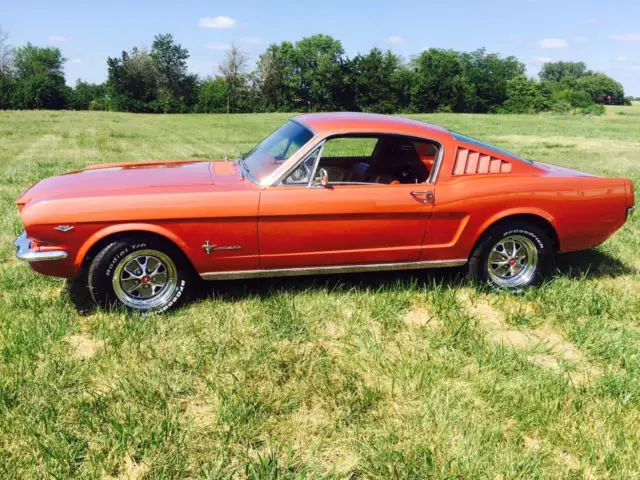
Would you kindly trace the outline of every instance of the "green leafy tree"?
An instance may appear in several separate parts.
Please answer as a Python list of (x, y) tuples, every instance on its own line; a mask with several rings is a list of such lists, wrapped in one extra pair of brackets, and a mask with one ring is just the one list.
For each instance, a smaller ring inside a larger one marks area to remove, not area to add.
[(123, 51), (120, 57), (111, 57), (107, 59), (108, 72), (107, 87), (110, 98), (110, 109), (137, 112), (151, 112), (160, 110), (157, 100), (157, 89), (156, 72), (153, 60), (149, 53), (135, 47), (128, 52)]
[(343, 105), (349, 103), (349, 91), (345, 86), (346, 67), (343, 48), (340, 42), (327, 35), (315, 35), (301, 40), (294, 45), (289, 42), (283, 42), (279, 45), (271, 45), (260, 58), (257, 76), (264, 100), (265, 107), (269, 110), (304, 111), (316, 110), (320, 111), (342, 109)]
[(218, 68), (220, 73), (227, 83), (227, 113), (241, 111), (239, 106), (242, 93), (246, 88), (246, 79), (245, 72), (248, 61), (248, 57), (246, 53), (236, 46), (232, 44), (229, 50), (226, 52), (224, 60)]
[(305, 111), (317, 110), (322, 111), (340, 109), (341, 104), (340, 99), (344, 96), (345, 92), (342, 73), (343, 73), (344, 53), (341, 42), (327, 35), (319, 34), (303, 39), (296, 43), (294, 53), (294, 62), (295, 70), (292, 75), (298, 85), (300, 102), (297, 106)]
[(414, 61), (415, 74), (412, 89), (411, 107), (413, 111), (422, 112), (446, 111), (459, 112), (468, 111), (473, 92), (470, 84), (466, 76), (463, 61), (459, 53), (451, 50), (445, 50), (432, 48), (421, 53)]
[(539, 74), (540, 79), (543, 81), (560, 82), (564, 80), (576, 80), (589, 72), (584, 62), (561, 62), (548, 62), (544, 64)]
[(65, 84), (63, 68), (65, 60), (58, 48), (46, 47), (38, 47), (28, 43), (24, 46), (16, 49), (13, 64), (17, 81), (15, 99), (17, 108), (36, 109), (61, 109), (66, 107), (70, 90)]
[(68, 107), (75, 110), (86, 110), (90, 108), (91, 103), (100, 101), (104, 102), (105, 100), (107, 90), (105, 84), (99, 84), (89, 83), (78, 79), (74, 88), (70, 95)]
[(627, 103), (622, 85), (606, 75), (589, 71), (583, 62), (551, 62), (543, 65), (539, 82), (524, 77), (524, 65), (513, 56), (504, 58), (481, 49), (469, 52), (435, 49), (425, 50), (406, 66), (396, 54), (375, 49), (348, 59), (339, 41), (327, 35), (317, 34), (297, 41), (270, 45), (260, 57), (255, 70), (249, 72), (247, 55), (235, 46), (230, 49), (219, 69), (220, 76), (202, 81), (188, 71), (189, 52), (169, 34), (156, 35), (149, 51), (133, 48), (107, 60), (108, 78), (103, 86), (78, 81), (74, 90), (65, 85), (63, 70), (65, 60), (59, 49), (34, 47), (30, 43), (14, 51), (7, 43), (7, 35), (0, 30), (0, 108), (53, 108), (98, 109), (138, 112), (223, 112), (358, 110), (391, 113), (402, 111), (427, 112), (441, 111), (462, 112), (535, 112), (540, 110), (602, 112), (594, 103)]
[(223, 77), (207, 78), (200, 86), (198, 93), (198, 98), (195, 110), (199, 113), (223, 113), (227, 111), (228, 88), (228, 84)]
[(261, 94), (263, 104), (267, 111), (294, 111), (301, 102), (297, 74), (298, 70), (294, 45), (290, 42), (285, 41), (279, 45), (273, 44), (261, 55), (257, 66), (256, 81)]
[(66, 60), (62, 55), (58, 48), (50, 47), (37, 47), (28, 42), (26, 45), (16, 50), (13, 65), (18, 78), (25, 78), (32, 76), (40, 75), (64, 78), (63, 66)]
[(9, 36), (7, 32), (4, 32), (0, 25), (0, 109), (12, 108), (15, 95), (16, 87), (16, 81), (14, 77), (14, 69), (13, 65), (14, 53), (14, 49), (8, 42)]
[(398, 85), (395, 81), (397, 72), (401, 67), (400, 59), (390, 51), (384, 52), (374, 47), (367, 55), (357, 55), (350, 63), (351, 70), (350, 75), (352, 88), (354, 89), (355, 105), (358, 110), (382, 113), (393, 113), (398, 111), (399, 103)]
[(247, 74), (245, 80), (238, 104), (239, 111), (243, 113), (258, 112), (263, 112), (267, 111), (263, 98), (257, 73), (254, 71)]
[(513, 78), (507, 82), (506, 91), (507, 98), (501, 111), (512, 113), (535, 113), (546, 109), (548, 102), (542, 92), (541, 85), (534, 80), (521, 75)]
[(397, 111), (402, 112), (409, 111), (411, 104), (411, 98), (415, 75), (412, 70), (403, 65), (403, 66), (395, 71), (391, 79), (393, 90), (396, 94), (397, 104)]
[(175, 42), (171, 34), (161, 34), (155, 36), (150, 52), (150, 56), (153, 61), (157, 76), (158, 87), (168, 90), (175, 93), (180, 92), (184, 79), (187, 75), (187, 61), (190, 56), (188, 50)]
[(171, 34), (156, 35), (149, 54), (155, 68), (158, 99), (163, 112), (175, 112), (186, 111), (195, 103), (197, 95), (197, 76), (188, 74), (187, 61), (190, 55), (187, 49), (175, 42)]
[(485, 49), (479, 49), (469, 53), (462, 53), (461, 57), (464, 67), (466, 80), (470, 85), (472, 92), (469, 106), (473, 112), (484, 113), (494, 111), (502, 105), (507, 99), (507, 86), (509, 81), (524, 75), (525, 65), (512, 56), (502, 58), (497, 54), (487, 54)]
[(608, 76), (602, 73), (594, 73), (577, 79), (576, 88), (587, 93), (594, 102), (601, 103), (623, 105), (625, 102), (624, 88), (620, 83)]

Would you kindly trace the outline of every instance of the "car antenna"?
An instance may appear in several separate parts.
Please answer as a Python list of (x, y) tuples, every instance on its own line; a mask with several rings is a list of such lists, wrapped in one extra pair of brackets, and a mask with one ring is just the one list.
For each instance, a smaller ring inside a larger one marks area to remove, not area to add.
[[(226, 122), (225, 129), (225, 140), (226, 148), (229, 148), (229, 115), (230, 117), (229, 109), (229, 105), (227, 108), (227, 112), (225, 116), (225, 124)], [(226, 154), (224, 158), (226, 162), (227, 160), (227, 156)]]
[[(230, 148), (229, 138), (229, 134), (230, 112), (230, 97), (231, 93), (230, 89), (228, 89), (227, 96), (227, 105), (225, 119), (225, 137), (226, 148)], [(225, 155), (225, 162), (227, 158)]]

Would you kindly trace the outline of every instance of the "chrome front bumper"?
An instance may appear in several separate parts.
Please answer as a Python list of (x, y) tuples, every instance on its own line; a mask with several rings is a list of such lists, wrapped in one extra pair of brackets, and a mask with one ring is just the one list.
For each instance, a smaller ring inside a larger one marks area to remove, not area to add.
[(60, 260), (67, 258), (67, 252), (63, 251), (36, 251), (31, 249), (31, 243), (24, 230), (19, 237), (13, 242), (17, 249), (16, 256), (18, 259), (29, 262), (51, 261)]

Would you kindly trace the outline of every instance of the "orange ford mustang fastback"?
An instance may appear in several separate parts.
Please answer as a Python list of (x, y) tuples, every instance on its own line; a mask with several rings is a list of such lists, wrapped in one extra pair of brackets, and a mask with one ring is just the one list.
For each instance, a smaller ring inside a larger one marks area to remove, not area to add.
[(179, 305), (199, 277), (208, 280), (460, 266), (467, 265), (472, 279), (500, 288), (518, 290), (538, 283), (552, 270), (555, 253), (587, 249), (603, 242), (624, 224), (634, 205), (634, 190), (630, 179), (604, 178), (526, 159), (474, 139), (428, 124), (404, 118), (369, 114), (331, 113), (302, 115), (292, 119), (236, 162), (191, 161), (105, 164), (43, 180), (27, 190), (17, 201), (25, 231), (16, 241), (17, 256), (43, 275), (71, 278), (88, 288), (96, 304), (159, 312)]

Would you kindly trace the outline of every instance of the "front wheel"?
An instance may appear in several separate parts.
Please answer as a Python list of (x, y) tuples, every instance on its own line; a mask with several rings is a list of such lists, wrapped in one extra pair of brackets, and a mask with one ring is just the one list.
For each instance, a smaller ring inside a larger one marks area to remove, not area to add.
[(478, 243), (469, 261), (469, 272), (471, 277), (479, 283), (485, 283), (496, 288), (517, 291), (539, 283), (548, 275), (552, 268), (554, 260), (553, 244), (548, 234), (542, 229), (535, 225), (524, 222), (514, 221), (501, 223), (488, 231)]
[(93, 260), (88, 270), (88, 285), (93, 300), (99, 305), (105, 307), (122, 306), (138, 311), (159, 313), (175, 307), (184, 300), (187, 289), (192, 283), (189, 268), (181, 252), (168, 242), (153, 238), (135, 238), (115, 241), (102, 249)]

